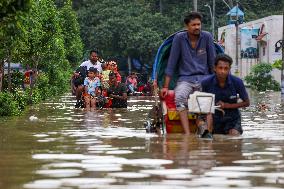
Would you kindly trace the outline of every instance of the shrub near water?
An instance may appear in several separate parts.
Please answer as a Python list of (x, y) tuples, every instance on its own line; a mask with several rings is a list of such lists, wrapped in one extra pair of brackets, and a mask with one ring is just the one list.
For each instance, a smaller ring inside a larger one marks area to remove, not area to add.
[(42, 100), (46, 100), (48, 97), (52, 96), (51, 86), (50, 86), (49, 82), (49, 78), (47, 74), (43, 73), (39, 74), (39, 76), (37, 80), (37, 88), (40, 89), (40, 95), (42, 99)]
[(245, 77), (246, 82), (251, 86), (251, 88), (255, 89), (259, 91), (271, 90), (278, 91), (280, 90), (280, 84), (275, 80), (271, 74), (271, 72), (273, 68), (271, 64), (265, 63), (261, 63), (253, 66), (251, 72), (248, 76)]
[(18, 115), (20, 114), (20, 110), (19, 112), (17, 101), (15, 101), (13, 95), (11, 93), (1, 92), (0, 95), (0, 116), (5, 116)]
[[(23, 74), (19, 73), (16, 72), (13, 76), (12, 83), (12, 89), (11, 93), (7, 92), (0, 92), (0, 116), (8, 116), (17, 115), (21, 114), (23, 110), (27, 107), (28, 104), (36, 104), (40, 102), (41, 100), (45, 100), (49, 97), (54, 96), (57, 92), (62, 87), (60, 86), (53, 86), (49, 84), (49, 80), (50, 80), (48, 75), (44, 73), (40, 73), (38, 76), (37, 80), (36, 85), (33, 89), (32, 94), (32, 96), (30, 96), (30, 87), (26, 87), (25, 89), (22, 88), (23, 84)], [(8, 91), (7, 86), (7, 75), (4, 79), (4, 90)]]
[[(23, 81), (24, 83), (23, 79), (24, 81), (24, 77), (23, 73), (22, 73), (18, 71), (14, 71), (16, 72), (12, 72), (11, 75), (11, 85), (12, 91), (19, 87), (22, 87)], [(3, 82), (3, 88), (6, 89), (8, 88), (8, 75), (7, 73), (4, 77)]]
[(17, 109), (22, 110), (24, 110), (28, 103), (29, 95), (26, 91), (24, 91), (21, 89), (16, 89), (12, 94), (12, 96), (17, 105)]
[(20, 115), (25, 108), (26, 108), (28, 104), (33, 103), (31, 104), (36, 104), (40, 102), (41, 100), (41, 94), (40, 96), (41, 91), (37, 88), (34, 88), (33, 91), (31, 98), (30, 95), (30, 88), (26, 88), (26, 90), (25, 91), (20, 88), (16, 88), (12, 93), (5, 92), (1, 92), (0, 95), (0, 116), (5, 116)]
[(28, 104), (36, 104), (40, 102), (42, 98), (41, 95), (41, 90), (37, 87), (33, 88), (32, 92), (32, 96), (30, 96), (30, 90), (31, 90), (29, 87), (25, 89), (25, 95), (27, 96), (28, 100)]

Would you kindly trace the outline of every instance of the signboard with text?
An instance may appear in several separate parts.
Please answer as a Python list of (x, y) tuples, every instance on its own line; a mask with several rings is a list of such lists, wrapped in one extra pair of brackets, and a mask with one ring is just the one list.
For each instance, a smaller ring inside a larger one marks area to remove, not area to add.
[(258, 58), (259, 56), (257, 43), (256, 39), (259, 33), (259, 29), (249, 28), (242, 28), (240, 34), (241, 32), (241, 38), (240, 36), (241, 44), (241, 58)]

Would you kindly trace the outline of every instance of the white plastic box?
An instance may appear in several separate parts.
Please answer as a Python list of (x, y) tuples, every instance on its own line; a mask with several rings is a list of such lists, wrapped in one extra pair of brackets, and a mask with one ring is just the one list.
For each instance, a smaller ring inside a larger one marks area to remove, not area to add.
[(215, 94), (196, 91), (192, 94), (190, 94), (188, 101), (188, 108), (189, 112), (196, 113), (206, 114), (209, 113), (215, 113)]

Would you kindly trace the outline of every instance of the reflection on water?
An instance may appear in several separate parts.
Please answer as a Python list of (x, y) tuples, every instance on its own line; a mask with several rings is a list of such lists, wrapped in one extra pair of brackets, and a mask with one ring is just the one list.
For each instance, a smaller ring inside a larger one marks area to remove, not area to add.
[[(33, 188), (37, 189), (44, 188), (124, 188), (138, 189), (181, 188), (251, 188), (255, 189), (266, 188), (284, 188), (284, 114), (283, 107), (284, 103), (279, 93), (265, 92), (267, 93), (251, 93), (252, 106), (243, 111), (242, 115), (244, 131), (244, 135), (239, 137), (232, 137), (220, 135), (214, 135), (214, 141), (201, 140), (195, 136), (185, 136), (181, 134), (175, 134), (163, 136), (158, 136), (154, 134), (148, 134), (144, 131), (143, 122), (147, 119), (147, 114), (154, 102), (152, 97), (132, 97), (129, 102), (129, 108), (121, 110), (102, 110), (90, 112), (74, 109), (74, 102), (73, 97), (67, 95), (55, 100), (35, 106), (25, 116), (14, 118), (5, 118), (1, 120), (0, 134), (1, 138), (0, 147), (0, 188)], [(38, 117), (36, 121), (28, 120), (31, 115)]]

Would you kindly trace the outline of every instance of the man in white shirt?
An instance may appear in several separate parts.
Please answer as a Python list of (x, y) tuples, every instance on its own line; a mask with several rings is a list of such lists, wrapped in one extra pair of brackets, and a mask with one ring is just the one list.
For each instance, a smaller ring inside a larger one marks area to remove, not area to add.
[(101, 74), (102, 70), (101, 64), (102, 64), (98, 59), (98, 55), (97, 51), (93, 50), (92, 51), (91, 49), (90, 54), (89, 60), (83, 62), (80, 66), (81, 67), (86, 66), (86, 67), (88, 71), (90, 67), (93, 67), (96, 68)]
[[(79, 82), (81, 81), (83, 81), (87, 74), (87, 72), (91, 67), (96, 68), (99, 72), (100, 74), (102, 71), (101, 63), (98, 59), (98, 52), (94, 50), (91, 50), (89, 60), (85, 61), (82, 63), (74, 74), (74, 78), (76, 89), (75, 93), (77, 101), (75, 107), (78, 108), (81, 106), (81, 99), (82, 93), (84, 89), (83, 83)], [(76, 82), (77, 80), (78, 82)]]
[(90, 67), (92, 67), (96, 68), (101, 74), (102, 70), (101, 63), (102, 62), (98, 61), (98, 55), (96, 51), (95, 50), (91, 50), (93, 51), (90, 51), (90, 56), (89, 60), (83, 62), (80, 66), (80, 67), (85, 66), (86, 66), (86, 67), (88, 71)]

